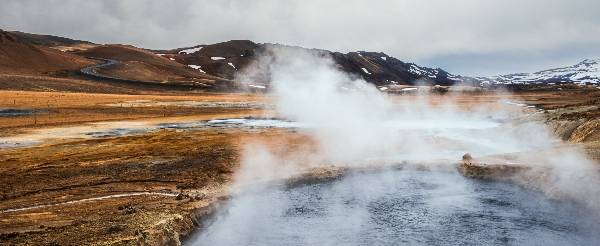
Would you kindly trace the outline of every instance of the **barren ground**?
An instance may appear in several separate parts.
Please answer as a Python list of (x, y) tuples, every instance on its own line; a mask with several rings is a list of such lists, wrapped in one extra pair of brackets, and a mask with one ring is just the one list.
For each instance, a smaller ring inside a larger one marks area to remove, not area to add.
[[(0, 243), (8, 245), (49, 245), (53, 242), (62, 245), (103, 244), (139, 245), (177, 245), (187, 234), (201, 226), (199, 220), (221, 202), (227, 201), (229, 185), (239, 163), (240, 149), (247, 142), (259, 141), (277, 147), (282, 155), (290, 154), (302, 142), (310, 141), (305, 135), (285, 129), (226, 129), (217, 128), (205, 130), (165, 129), (142, 134), (79, 139), (59, 139), (30, 147), (0, 149), (0, 211)], [(273, 112), (262, 107), (243, 107), (223, 106), (215, 107), (181, 106), (177, 102), (238, 102), (271, 103), (275, 100), (265, 95), (213, 93), (173, 93), (139, 95), (23, 91), (1, 91), (0, 109), (46, 110), (48, 112), (27, 116), (0, 117), (0, 140), (68, 127), (85, 126), (95, 122), (122, 122), (141, 121), (158, 123), (246, 116), (272, 116)], [(584, 146), (592, 158), (600, 158), (597, 147), (600, 140), (594, 124), (598, 103), (594, 102), (597, 91), (544, 91), (525, 91), (516, 93), (511, 100), (529, 104), (537, 104), (553, 110), (540, 119), (553, 126), (564, 140)], [(505, 98), (505, 94), (469, 94), (457, 99), (461, 107), (489, 105), (490, 110), (497, 108), (498, 101)], [(417, 100), (415, 95), (394, 96), (398, 103), (408, 100)], [(515, 111), (531, 111), (535, 109), (503, 105)], [(430, 100), (443, 102), (447, 96), (437, 95)], [(16, 211), (10, 209), (27, 208), (40, 205), (52, 205)], [(121, 197), (106, 197), (111, 195), (125, 195)], [(586, 129), (576, 130), (586, 124)]]

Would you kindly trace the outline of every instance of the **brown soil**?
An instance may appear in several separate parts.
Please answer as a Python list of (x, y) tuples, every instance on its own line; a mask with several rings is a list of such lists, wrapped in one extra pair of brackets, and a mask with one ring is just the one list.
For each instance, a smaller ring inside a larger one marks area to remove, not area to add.
[[(154, 194), (95, 200), (26, 210), (0, 213), (0, 243), (10, 245), (42, 245), (54, 242), (62, 245), (95, 244), (138, 245), (176, 245), (193, 230), (202, 227), (200, 220), (227, 199), (232, 177), (238, 170), (241, 150), (249, 142), (270, 146), (274, 154), (285, 160), (292, 158), (297, 162), (310, 161), (310, 153), (316, 152), (309, 136), (284, 129), (256, 129), (249, 131), (234, 129), (219, 129), (196, 131), (185, 131), (165, 129), (146, 134), (57, 141), (31, 147), (0, 151), (0, 210), (55, 204), (62, 202), (113, 195), (152, 191), (181, 195), (177, 197)], [(85, 125), (92, 122), (111, 121), (138, 121), (171, 122), (217, 118), (272, 115), (273, 113), (261, 108), (216, 108), (172, 106), (140, 106), (131, 102), (138, 100), (154, 102), (210, 101), (215, 102), (239, 101), (270, 102), (272, 97), (252, 94), (200, 93), (193, 94), (156, 91), (141, 95), (15, 91), (2, 91), (0, 109), (44, 109), (52, 112), (35, 116), (0, 117), (0, 136), (7, 137), (27, 134), (39, 130), (51, 132), (57, 127)], [(506, 180), (519, 174), (527, 178), (529, 186), (535, 178), (526, 168), (518, 166), (489, 165), (484, 167), (464, 163), (465, 175), (481, 178), (501, 177)], [(538, 102), (542, 99), (567, 105), (590, 99), (582, 96), (574, 98), (555, 92), (519, 92), (510, 100), (525, 103)], [(504, 94), (461, 94), (454, 98), (461, 108), (495, 106)], [(310, 168), (307, 164), (306, 175), (291, 177), (290, 182), (300, 182), (307, 179), (324, 179), (340, 177), (346, 169)], [(597, 146), (600, 139), (586, 117), (580, 117), (576, 127), (583, 127), (576, 136), (588, 134), (582, 139), (584, 146)], [(541, 114), (541, 119), (556, 123), (560, 115), (584, 111), (576, 107)], [(392, 96), (399, 103), (405, 100), (419, 100), (417, 95)], [(436, 95), (429, 102), (442, 103), (449, 96)], [(505, 105), (506, 109), (530, 112), (534, 109)], [(80, 80), (91, 85), (97, 82)]]
[(20, 40), (10, 33), (0, 30), (0, 74), (34, 75), (54, 76), (67, 73), (80, 68), (97, 64), (99, 62), (83, 58), (79, 56), (40, 46), (34, 46)]
[(98, 46), (99, 45), (86, 41), (78, 40), (74, 40), (69, 38), (47, 35), (34, 34), (17, 31), (7, 31), (22, 40), (31, 44), (44, 46), (55, 49), (60, 50), (65, 50), (69, 51), (78, 50), (83, 50)]
[(11, 91), (4, 91), (0, 101), (0, 109), (40, 109), (50, 111), (49, 113), (36, 115), (15, 117), (0, 117), (0, 136), (6, 136), (27, 131), (31, 129), (49, 128), (58, 126), (75, 125), (103, 121), (116, 121), (149, 119), (181, 119), (186, 117), (201, 120), (205, 120), (223, 117), (241, 117), (264, 114), (263, 110), (256, 108), (217, 108), (205, 107), (165, 106), (131, 107), (131, 103), (137, 100), (147, 101), (155, 103), (164, 102), (182, 102), (186, 101), (209, 102), (230, 102), (243, 101), (250, 102), (271, 101), (269, 97), (254, 95), (217, 93), (182, 96), (136, 95), (123, 95), (79, 93), (45, 92)]
[(81, 51), (73, 52), (78, 55), (93, 57), (106, 58), (120, 61), (123, 63), (99, 69), (99, 73), (115, 77), (141, 81), (168, 82), (195, 82), (199, 85), (203, 83), (207, 86), (213, 86), (215, 83), (229, 81), (222, 78), (202, 73), (198, 70), (155, 54), (149, 51), (126, 45), (104, 45)]

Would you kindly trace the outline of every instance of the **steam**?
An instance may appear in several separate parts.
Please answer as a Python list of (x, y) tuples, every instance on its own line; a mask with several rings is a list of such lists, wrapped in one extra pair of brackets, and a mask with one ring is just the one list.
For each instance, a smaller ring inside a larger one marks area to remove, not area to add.
[[(522, 119), (523, 115), (505, 109), (507, 105), (489, 106), (494, 104), (463, 104), (461, 95), (436, 96), (423, 92), (411, 97), (394, 97), (386, 95), (362, 79), (354, 77), (338, 69), (333, 61), (326, 53), (316, 50), (305, 50), (282, 46), (270, 46), (260, 63), (240, 75), (240, 79), (254, 84), (270, 82), (271, 91), (276, 97), (278, 114), (286, 118), (313, 126), (299, 131), (309, 136), (309, 140), (283, 155), (274, 150), (272, 144), (255, 142), (246, 146), (241, 165), (235, 180), (238, 189), (248, 184), (284, 179), (307, 171), (313, 168), (362, 167), (372, 165), (391, 165), (401, 163), (444, 163), (451, 167), (466, 153), (491, 164), (521, 165), (531, 167), (530, 180), (521, 180), (523, 184), (544, 192), (551, 197), (570, 197), (593, 207), (600, 201), (598, 190), (600, 183), (592, 161), (575, 148), (563, 145), (544, 124)], [(249, 218), (261, 212), (250, 209), (253, 197), (243, 196), (231, 202), (239, 208), (232, 211), (245, 214), (239, 218)], [(368, 194), (370, 182), (364, 182), (358, 189), (350, 189), (362, 194)], [(360, 221), (353, 221), (353, 225), (360, 225)], [(251, 221), (238, 221), (242, 225)]]
[[(477, 157), (509, 153), (536, 151), (551, 148), (561, 144), (545, 126), (534, 122), (502, 124), (515, 118), (510, 112), (500, 108), (479, 107), (475, 104), (461, 105), (462, 95), (436, 97), (424, 91), (413, 97), (396, 98), (388, 96), (366, 82), (337, 69), (335, 63), (325, 52), (281, 46), (270, 46), (260, 62), (240, 75), (240, 79), (249, 83), (270, 82), (271, 92), (277, 97), (277, 111), (282, 117), (315, 126), (304, 132), (312, 137), (314, 147), (307, 151), (299, 150), (305, 165), (314, 167), (325, 166), (356, 166), (375, 161), (429, 161), (443, 159), (458, 161), (467, 152)], [(293, 166), (293, 159), (282, 160), (275, 156), (269, 156), (269, 148), (257, 152), (260, 145), (253, 143), (243, 166), (263, 166), (270, 162), (271, 170), (281, 169), (281, 162)], [(295, 168), (287, 166), (289, 172)], [(260, 158), (254, 153), (261, 153)], [(481, 105), (494, 105), (489, 103)]]

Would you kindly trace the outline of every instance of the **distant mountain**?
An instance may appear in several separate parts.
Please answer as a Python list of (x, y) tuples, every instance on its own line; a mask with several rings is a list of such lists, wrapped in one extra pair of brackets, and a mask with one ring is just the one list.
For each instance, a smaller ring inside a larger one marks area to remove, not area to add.
[[(393, 85), (412, 85), (416, 83), (434, 85), (478, 84), (480, 82), (472, 78), (453, 75), (439, 68), (434, 69), (420, 66), (413, 63), (406, 63), (398, 59), (389, 56), (384, 53), (359, 51), (345, 54), (337, 52), (323, 51), (328, 53), (343, 70), (378, 86)], [(205, 73), (229, 79), (234, 79), (236, 72), (251, 64), (258, 62), (258, 55), (268, 50), (269, 46), (277, 46), (290, 47), (277, 44), (260, 44), (245, 40), (233, 40), (226, 42), (208, 45), (201, 45), (185, 48), (180, 48), (167, 51), (158, 51), (159, 55), (200, 70)]]
[(455, 75), (453, 75), (439, 68), (432, 68), (422, 67), (412, 63), (407, 63), (395, 58), (380, 52), (368, 52), (360, 51), (358, 52), (352, 52), (345, 54), (337, 52), (331, 53), (334, 60), (347, 72), (361, 77), (367, 81), (379, 86), (399, 84), (402, 85), (413, 85), (417, 84), (424, 85), (440, 85), (444, 86), (455, 85), (470, 85), (477, 82), (473, 78)]
[(550, 69), (532, 73), (519, 73), (487, 77), (477, 77), (476, 79), (482, 84), (544, 84), (551, 84), (568, 83), (584, 85), (587, 84), (600, 84), (600, 59), (587, 59), (577, 64), (562, 68)]

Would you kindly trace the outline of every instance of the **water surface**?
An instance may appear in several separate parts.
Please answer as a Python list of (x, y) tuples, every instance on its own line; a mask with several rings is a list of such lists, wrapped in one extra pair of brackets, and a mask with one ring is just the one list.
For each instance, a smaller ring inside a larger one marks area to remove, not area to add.
[(288, 189), (260, 189), (237, 196), (193, 241), (193, 245), (418, 245), (597, 245), (600, 241), (600, 219), (596, 213), (571, 202), (548, 200), (542, 194), (505, 183), (468, 179), (457, 173), (404, 170), (351, 175), (339, 181), (306, 185)]

